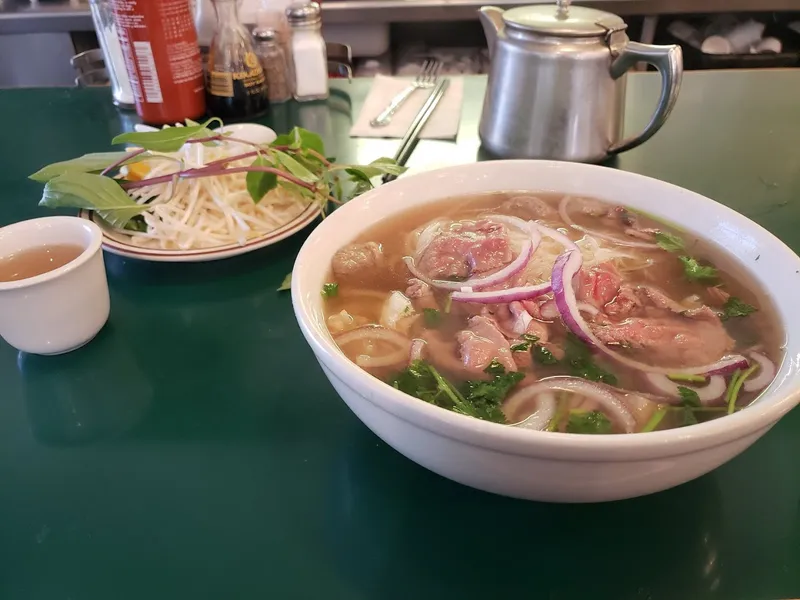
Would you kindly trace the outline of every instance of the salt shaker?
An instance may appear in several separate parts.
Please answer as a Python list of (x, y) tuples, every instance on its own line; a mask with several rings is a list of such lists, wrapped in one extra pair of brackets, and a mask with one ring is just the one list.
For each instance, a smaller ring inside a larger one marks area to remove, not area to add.
[(292, 95), (289, 70), (285, 55), (278, 41), (276, 31), (268, 28), (255, 28), (252, 33), (254, 41), (255, 52), (261, 63), (266, 78), (268, 98), (270, 102), (283, 102), (291, 99)]
[(113, 10), (110, 0), (90, 0), (90, 7), (93, 21), (99, 44), (101, 48), (112, 89), (112, 96), (114, 104), (123, 109), (134, 109), (134, 95), (129, 78), (119, 38), (114, 20)]
[(294, 98), (299, 101), (307, 101), (324, 99), (328, 97), (328, 76), (326, 50), (325, 43), (321, 34), (321, 13), (319, 4), (315, 2), (298, 2), (289, 6), (286, 11), (287, 18), (292, 29), (292, 53), (295, 79)]

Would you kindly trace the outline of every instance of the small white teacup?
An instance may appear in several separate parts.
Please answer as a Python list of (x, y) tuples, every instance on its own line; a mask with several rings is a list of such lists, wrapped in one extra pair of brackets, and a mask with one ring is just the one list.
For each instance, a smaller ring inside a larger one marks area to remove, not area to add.
[(95, 223), (75, 217), (55, 216), (24, 221), (0, 228), (0, 260), (36, 248), (60, 245), (78, 246), (84, 250), (67, 264), (41, 274), (13, 281), (0, 281), (0, 336), (18, 350), (41, 355), (60, 354), (79, 348), (88, 342), (101, 330), (109, 316), (110, 302), (106, 273), (101, 249), (102, 231)]

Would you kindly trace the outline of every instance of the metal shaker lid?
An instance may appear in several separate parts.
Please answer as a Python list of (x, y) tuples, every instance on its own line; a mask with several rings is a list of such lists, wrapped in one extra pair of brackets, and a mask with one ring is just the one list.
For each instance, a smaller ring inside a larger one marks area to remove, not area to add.
[(295, 2), (286, 9), (286, 16), (289, 23), (294, 25), (299, 24), (312, 24), (320, 21), (321, 17), (321, 12), (320, 5), (316, 2)]
[(267, 28), (257, 27), (252, 31), (252, 36), (256, 42), (262, 42), (275, 41), (277, 36), (276, 31), (271, 28)]
[(561, 0), (555, 5), (533, 5), (510, 9), (503, 14), (503, 19), (507, 25), (529, 31), (553, 36), (576, 37), (591, 37), (604, 35), (611, 31), (619, 31), (625, 29), (626, 25), (622, 18), (612, 13), (579, 6), (569, 6), (569, 0)]

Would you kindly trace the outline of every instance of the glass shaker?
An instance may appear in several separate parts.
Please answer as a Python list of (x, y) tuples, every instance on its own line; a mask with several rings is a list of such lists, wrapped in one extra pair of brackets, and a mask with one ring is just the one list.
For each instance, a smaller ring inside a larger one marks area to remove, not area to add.
[(287, 18), (292, 29), (292, 50), (294, 70), (294, 96), (297, 101), (321, 100), (329, 96), (326, 48), (321, 32), (321, 16), (320, 5), (316, 2), (298, 2), (289, 6), (286, 11)]
[(216, 28), (210, 45), (208, 57), (206, 87), (208, 109), (214, 116), (230, 120), (240, 120), (255, 117), (265, 112), (268, 107), (267, 90), (264, 72), (260, 62), (254, 51), (249, 33), (239, 20), (237, 4), (236, 0), (213, 0), (217, 18)]
[(284, 102), (292, 98), (289, 68), (283, 50), (279, 44), (275, 29), (257, 28), (253, 32), (253, 37), (255, 44), (255, 51), (260, 61), (266, 77), (269, 102)]
[(112, 0), (90, 0), (90, 7), (97, 38), (102, 51), (106, 70), (110, 79), (114, 104), (123, 109), (133, 110), (135, 106), (135, 101), (119, 39), (114, 20)]

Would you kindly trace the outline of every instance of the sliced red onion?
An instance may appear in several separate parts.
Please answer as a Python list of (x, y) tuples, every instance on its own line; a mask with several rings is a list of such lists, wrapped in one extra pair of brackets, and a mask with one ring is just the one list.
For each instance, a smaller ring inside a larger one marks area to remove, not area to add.
[(413, 362), (418, 360), (422, 360), (423, 356), (423, 351), (426, 345), (426, 341), (422, 339), (412, 339), (409, 354), (409, 363), (413, 363)]
[(434, 285), (433, 281), (429, 278), (416, 267), (414, 259), (411, 257), (407, 256), (402, 258), (411, 273), (414, 277), (420, 280), (428, 285), (433, 287)]
[(740, 355), (727, 356), (712, 364), (702, 366), (679, 369), (655, 367), (628, 358), (610, 349), (597, 338), (580, 314), (573, 286), (573, 278), (581, 268), (583, 260), (580, 251), (569, 251), (559, 256), (556, 260), (552, 274), (552, 285), (555, 301), (565, 326), (580, 339), (591, 347), (602, 352), (621, 364), (633, 369), (649, 373), (688, 375), (701, 375), (728, 374), (748, 367), (748, 360)]
[(605, 410), (608, 416), (619, 424), (625, 432), (632, 433), (636, 426), (636, 421), (623, 402), (606, 388), (583, 379), (572, 377), (551, 377), (522, 388), (512, 394), (503, 404), (503, 412), (508, 415), (517, 413), (521, 406), (545, 393), (551, 393), (555, 391), (564, 391), (587, 397), (599, 403)]
[(518, 301), (534, 299), (550, 292), (552, 288), (550, 282), (546, 282), (541, 284), (530, 286), (524, 286), (493, 291), (475, 292), (452, 292), (451, 297), (454, 302), (472, 302), (484, 304), (503, 304)]
[(542, 392), (535, 398), (536, 406), (535, 411), (522, 421), (513, 425), (516, 427), (541, 431), (546, 429), (556, 414), (557, 408), (557, 402), (554, 394), (550, 392)]
[(699, 387), (683, 384), (670, 380), (667, 376), (657, 373), (647, 373), (646, 376), (648, 380), (658, 391), (674, 398), (681, 398), (679, 387), (688, 387), (696, 392), (700, 401), (704, 405), (709, 405), (714, 403), (714, 401), (719, 399), (725, 394), (727, 387), (724, 376), (716, 375), (710, 377), (706, 385)]
[(400, 333), (380, 326), (366, 325), (342, 334), (333, 339), (340, 347), (356, 341), (382, 340), (397, 345), (399, 349), (385, 356), (375, 357), (364, 355), (357, 356), (355, 361), (359, 366), (369, 368), (383, 367), (401, 363), (408, 359), (410, 348), (410, 341)]
[[(551, 285), (549, 281), (544, 283), (528, 286), (522, 286), (503, 290), (479, 292), (465, 291), (460, 291), (452, 293), (452, 300), (460, 302), (471, 302), (487, 304), (491, 304), (534, 299), (551, 291)], [(525, 224), (531, 229), (536, 229), (543, 235), (551, 238), (560, 243), (569, 250), (573, 250), (580, 254), (579, 247), (566, 236), (558, 231), (531, 221), (527, 222), (517, 218), (500, 215), (492, 215), (489, 219), (519, 227)], [(459, 286), (468, 287), (466, 282), (462, 282)]]
[(510, 279), (525, 268), (539, 244), (541, 240), (541, 236), (536, 232), (537, 239), (529, 240), (525, 241), (519, 254), (513, 261), (498, 271), (486, 276), (473, 278), (465, 281), (460, 282), (439, 280), (433, 280), (432, 285), (438, 288), (447, 290), (480, 289), (500, 284)]
[(568, 204), (573, 199), (569, 196), (565, 196), (560, 203), (558, 209), (561, 219), (571, 227), (597, 238), (612, 242), (618, 245), (625, 247), (648, 249), (660, 249), (657, 243), (637, 242), (619, 238), (615, 236), (595, 231), (575, 224), (570, 217), (568, 211)]
[(772, 382), (776, 375), (777, 369), (773, 361), (768, 358), (763, 354), (755, 352), (750, 352), (748, 356), (760, 366), (755, 377), (749, 378), (744, 382), (743, 387), (746, 392), (754, 392), (759, 391), (766, 387)]

